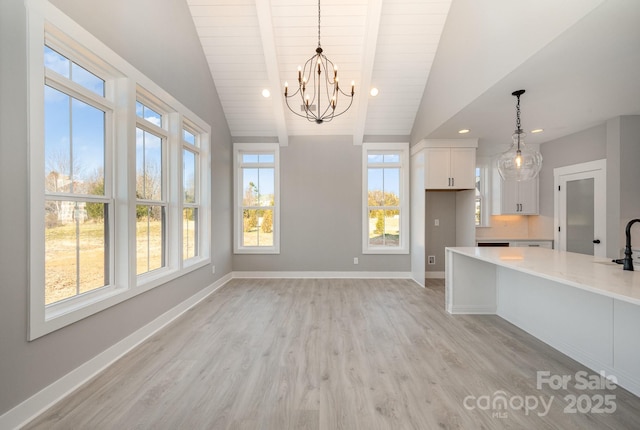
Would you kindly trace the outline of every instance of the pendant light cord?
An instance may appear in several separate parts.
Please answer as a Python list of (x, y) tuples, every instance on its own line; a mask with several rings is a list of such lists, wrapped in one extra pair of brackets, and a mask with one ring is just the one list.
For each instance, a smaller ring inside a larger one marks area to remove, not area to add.
[(516, 128), (517, 140), (517, 152), (519, 155), (520, 151), (520, 143), (521, 139), (520, 139), (522, 132), (521, 126), (520, 111), (520, 97), (524, 92), (524, 90), (520, 90), (513, 93), (517, 98), (516, 111), (517, 116), (516, 121), (517, 130)]
[(517, 131), (519, 133), (521, 132), (521, 128), (520, 109), (520, 95), (517, 95), (517, 103), (516, 107), (517, 119), (516, 121)]

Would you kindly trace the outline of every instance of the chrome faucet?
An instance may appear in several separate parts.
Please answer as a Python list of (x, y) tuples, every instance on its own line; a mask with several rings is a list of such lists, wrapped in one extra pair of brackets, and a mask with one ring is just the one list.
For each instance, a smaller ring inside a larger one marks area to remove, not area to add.
[(637, 222), (640, 222), (640, 219), (634, 219), (629, 221), (627, 225), (625, 230), (626, 236), (626, 244), (624, 253), (625, 257), (622, 259), (613, 260), (614, 263), (623, 264), (623, 270), (634, 271), (633, 262), (631, 255), (632, 255), (631, 244), (631, 234), (630, 230), (632, 225)]

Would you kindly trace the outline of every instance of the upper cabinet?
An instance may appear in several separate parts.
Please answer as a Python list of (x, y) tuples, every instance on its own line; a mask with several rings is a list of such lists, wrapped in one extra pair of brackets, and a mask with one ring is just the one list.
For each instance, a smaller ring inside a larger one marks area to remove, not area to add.
[(446, 189), (475, 189), (475, 183), (476, 153), (476, 147), (427, 147), (425, 150), (425, 188), (441, 190)]
[(537, 215), (539, 212), (539, 190), (538, 192), (539, 179), (537, 175), (533, 180), (517, 182), (518, 181), (505, 181), (500, 177), (498, 172), (494, 168), (493, 177), (493, 215), (505, 215), (509, 214), (522, 215)]

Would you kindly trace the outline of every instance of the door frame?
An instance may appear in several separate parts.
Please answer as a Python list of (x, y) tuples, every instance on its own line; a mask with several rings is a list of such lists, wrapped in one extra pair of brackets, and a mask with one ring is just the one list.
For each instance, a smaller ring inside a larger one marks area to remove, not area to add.
[(591, 175), (585, 175), (585, 178), (594, 177), (594, 232), (600, 241), (599, 246), (594, 248), (594, 256), (601, 257), (606, 257), (607, 252), (606, 241), (606, 159), (601, 159), (593, 161), (555, 168), (554, 169), (554, 241), (558, 250), (566, 251), (566, 226), (563, 231), (559, 231), (562, 224), (560, 221), (564, 215), (561, 210), (562, 199), (564, 199), (564, 207), (566, 207), (566, 190), (559, 190), (563, 177), (581, 174), (587, 174), (591, 173)]

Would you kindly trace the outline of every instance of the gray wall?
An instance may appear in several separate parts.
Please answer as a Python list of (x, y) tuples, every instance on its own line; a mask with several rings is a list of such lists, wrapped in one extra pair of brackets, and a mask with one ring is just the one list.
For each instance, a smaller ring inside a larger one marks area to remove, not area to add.
[[(427, 263), (429, 254), (436, 257), (436, 265), (428, 265), (425, 261), (426, 267), (426, 272), (444, 272), (445, 268), (445, 247), (449, 247), (456, 246), (456, 191), (426, 191), (425, 228), (425, 247)], [(435, 218), (439, 220), (439, 226), (434, 225)]]
[(27, 342), (28, 232), (28, 170), (26, 28), (26, 13), (23, 0), (1, 0), (0, 5), (0, 148), (0, 195), (3, 203), (0, 215), (0, 385), (0, 415), (191, 296), (231, 270), (231, 137), (204, 56), (201, 50), (186, 2), (170, 0), (126, 0), (92, 1), (58, 0), (53, 2), (84, 27), (188, 107), (213, 127), (213, 197), (213, 259), (217, 271), (214, 277), (206, 267), (31, 342)]
[[(622, 257), (626, 239), (625, 234), (626, 224), (632, 219), (640, 218), (640, 193), (637, 188), (640, 181), (640, 171), (638, 167), (640, 160), (640, 115), (617, 117), (606, 122), (607, 131), (607, 219), (608, 255), (612, 257)], [(637, 222), (632, 228), (632, 245), (637, 249), (640, 242), (640, 226)]]
[[(640, 218), (640, 116), (623, 116), (621, 119), (621, 132), (620, 171), (622, 176), (620, 186), (621, 199), (620, 206), (620, 217), (621, 223), (620, 227), (621, 235), (627, 224), (631, 219)], [(632, 244), (636, 248), (640, 248), (640, 223), (635, 223), (632, 228)], [(621, 245), (625, 242), (621, 236)]]
[[(554, 168), (567, 166), (606, 158), (606, 124), (597, 126), (553, 141), (547, 142), (541, 145), (540, 150), (543, 157), (543, 165), (539, 177), (539, 204), (540, 216), (549, 217), (553, 221), (554, 213)], [(553, 223), (551, 222), (551, 231), (546, 237), (553, 237)]]
[[(280, 147), (281, 216), (281, 238), (280, 255), (254, 255), (238, 254), (233, 257), (233, 271), (410, 271), (410, 255), (363, 255), (361, 242), (362, 180), (362, 147), (353, 145), (351, 136), (291, 136), (288, 146)], [(359, 265), (353, 265), (353, 257), (359, 257)]]
[[(614, 118), (598, 126), (542, 144), (543, 165), (540, 175), (540, 216), (529, 218), (529, 233), (542, 237), (553, 237), (554, 213), (554, 185), (553, 168), (561, 167), (601, 159), (607, 159), (607, 256), (619, 258), (625, 241), (624, 228), (630, 219), (640, 217), (640, 193), (637, 185), (640, 181), (640, 170), (638, 166), (640, 159), (640, 115)], [(631, 233), (634, 238), (640, 238), (640, 226), (635, 224)], [(640, 244), (640, 239), (634, 239), (634, 245)]]

